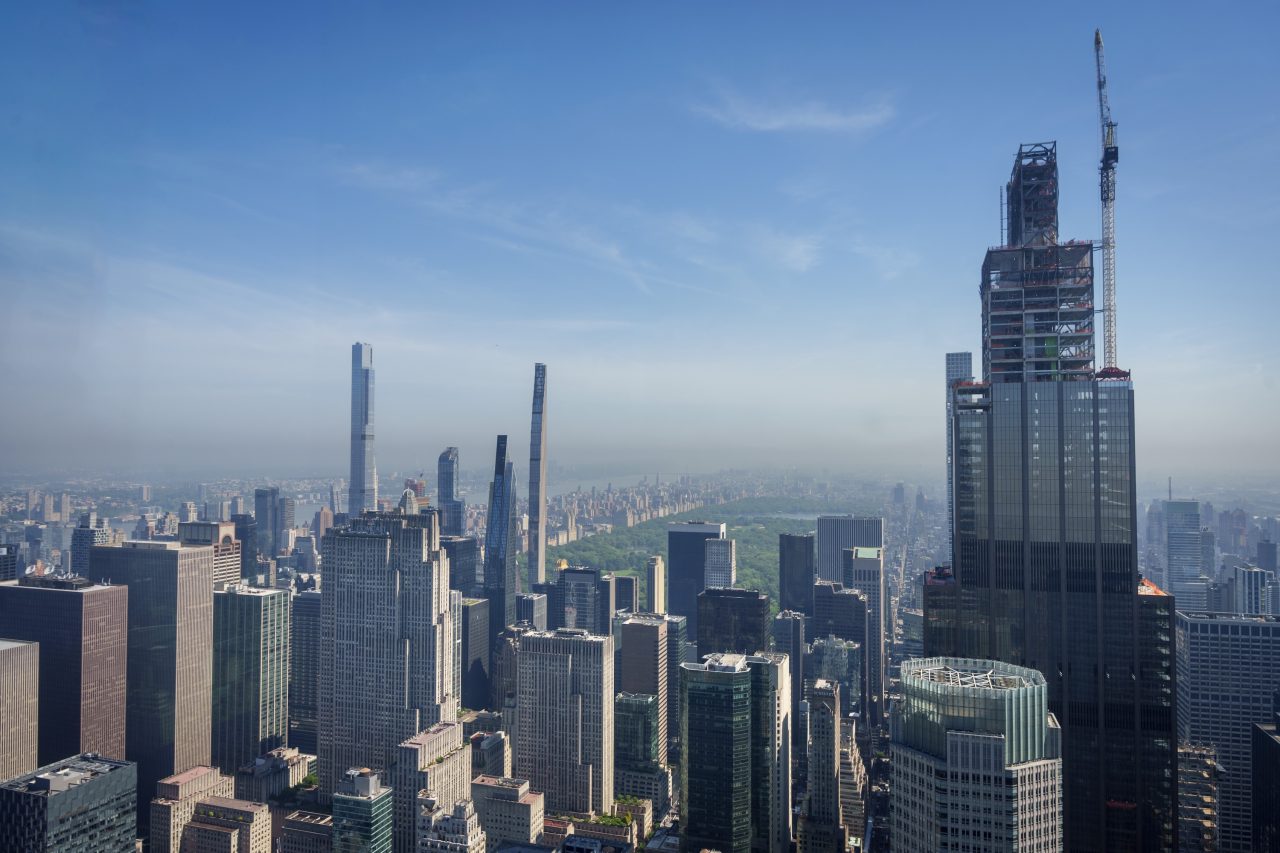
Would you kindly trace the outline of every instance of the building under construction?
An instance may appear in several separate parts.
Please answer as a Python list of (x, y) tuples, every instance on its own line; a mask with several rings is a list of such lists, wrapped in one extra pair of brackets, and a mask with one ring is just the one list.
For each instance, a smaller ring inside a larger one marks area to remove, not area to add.
[(1093, 243), (1085, 240), (1058, 244), (1058, 173), (1055, 142), (1021, 145), (1005, 192), (1008, 216), (1006, 245), (988, 250), (982, 267), (981, 294), (982, 299), (984, 375), (992, 382), (1029, 382), (1043, 379), (1084, 380), (1092, 378), (1094, 361), (1094, 298)]

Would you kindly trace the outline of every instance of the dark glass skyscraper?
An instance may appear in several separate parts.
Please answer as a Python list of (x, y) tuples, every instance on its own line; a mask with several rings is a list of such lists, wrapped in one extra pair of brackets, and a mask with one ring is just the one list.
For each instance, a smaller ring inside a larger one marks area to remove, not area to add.
[(530, 589), (533, 583), (545, 583), (546, 495), (546, 473), (547, 419), (545, 395), (546, 389), (546, 365), (538, 362), (535, 366), (532, 408), (529, 483), (529, 517), (527, 558)]
[(704, 588), (705, 560), (705, 541), (710, 538), (725, 538), (726, 529), (724, 523), (685, 522), (670, 524), (668, 531), (668, 552), (667, 559), (669, 595), (667, 612), (686, 617), (690, 636), (696, 638), (697, 624), (697, 596)]
[(372, 366), (372, 347), (366, 343), (354, 343), (352, 348), (350, 462), (348, 512), (353, 518), (367, 510), (377, 510), (377, 478), (374, 451), (374, 370)]
[(812, 613), (812, 596), (815, 579), (815, 538), (813, 534), (791, 534), (781, 533), (779, 537), (779, 593), (781, 610), (789, 610), (808, 615)]
[(459, 498), (458, 482), (459, 478), (459, 455), (457, 447), (447, 447), (438, 457), (438, 475), (437, 496), (441, 517), (441, 533), (446, 536), (463, 536), (464, 504)]
[(496, 647), (496, 639), (503, 629), (516, 621), (516, 602), (517, 584), (515, 554), (515, 511), (516, 495), (513, 464), (508, 460), (507, 435), (499, 435), (497, 439), (493, 480), (491, 484), (485, 541), (484, 570), (485, 597), (490, 601), (489, 614), (489, 632), (491, 649)]
[(955, 386), (953, 399), (954, 563), (955, 589), (948, 595), (926, 596), (932, 628), (926, 631), (926, 654), (994, 659), (1039, 670), (1047, 679), (1050, 708), (1063, 727), (1066, 846), (1075, 851), (1170, 849), (1176, 811), (1176, 747), (1172, 695), (1147, 657), (1151, 649), (1173, 650), (1146, 633), (1154, 621), (1141, 618), (1137, 566), (1133, 386), (1123, 370), (1093, 371), (1093, 245), (1086, 241), (1058, 242), (1056, 145), (1044, 143), (1021, 146), (1007, 187), (1009, 245), (988, 250), (982, 269), (983, 382)]

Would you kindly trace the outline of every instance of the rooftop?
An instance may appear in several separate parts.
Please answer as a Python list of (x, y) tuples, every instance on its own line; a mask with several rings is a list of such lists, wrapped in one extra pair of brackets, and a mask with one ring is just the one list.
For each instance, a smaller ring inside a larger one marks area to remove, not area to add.
[(37, 643), (18, 640), (13, 640), (0, 638), (0, 650), (5, 650), (11, 648), (22, 646), (29, 646), (38, 645)]
[(86, 753), (62, 760), (9, 780), (0, 787), (38, 796), (53, 796), (111, 772), (132, 766), (130, 762), (120, 761), (101, 757), (93, 753)]
[(926, 681), (957, 688), (969, 688), (983, 690), (1015, 690), (1044, 685), (1045, 681), (1042, 674), (1035, 670), (996, 661), (963, 658), (935, 657), (909, 660), (903, 664), (901, 675), (904, 683)]

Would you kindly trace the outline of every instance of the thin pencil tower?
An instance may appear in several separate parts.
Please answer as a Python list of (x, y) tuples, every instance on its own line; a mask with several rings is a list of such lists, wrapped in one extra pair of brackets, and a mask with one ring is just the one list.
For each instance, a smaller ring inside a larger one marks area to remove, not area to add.
[(532, 411), (529, 480), (529, 520), (527, 558), (530, 588), (536, 583), (544, 583), (546, 579), (545, 560), (546, 526), (546, 468), (547, 422), (545, 401), (546, 381), (546, 365), (538, 362), (535, 366)]
[(1104, 329), (1104, 371), (1117, 370), (1115, 255), (1115, 231), (1114, 208), (1116, 189), (1116, 167), (1118, 160), (1118, 146), (1116, 138), (1116, 123), (1112, 121), (1107, 92), (1107, 83), (1103, 42), (1100, 30), (1095, 30), (1095, 50), (1101, 138), (1100, 185), (1102, 209), (1103, 297)]

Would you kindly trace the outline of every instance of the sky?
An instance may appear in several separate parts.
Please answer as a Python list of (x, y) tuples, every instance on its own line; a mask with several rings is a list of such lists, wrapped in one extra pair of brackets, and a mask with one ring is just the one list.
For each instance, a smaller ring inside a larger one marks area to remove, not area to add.
[(489, 464), (495, 433), (528, 436), (533, 362), (548, 363), (549, 458), (560, 465), (671, 472), (763, 465), (942, 477), (944, 352), (980, 348), (979, 272), (985, 247), (1000, 243), (998, 196), (1020, 142), (1058, 140), (1062, 239), (1098, 237), (1098, 126), (1092, 29), (1102, 26), (1120, 148), (1117, 212), (1119, 360), (1136, 382), (1139, 476), (1213, 479), (1280, 474), (1275, 234), (1280, 223), (1280, 6), (1237, 2), (1210, 15), (1202, 4), (1062, 4), (648, 3), (172, 4), (121, 2), (6, 4), (0, 14), (0, 365), (3, 378), (0, 472), (81, 468), (259, 476), (346, 471), (351, 342), (373, 345), (379, 469), (430, 470), (444, 445), (460, 446), (465, 469)]

